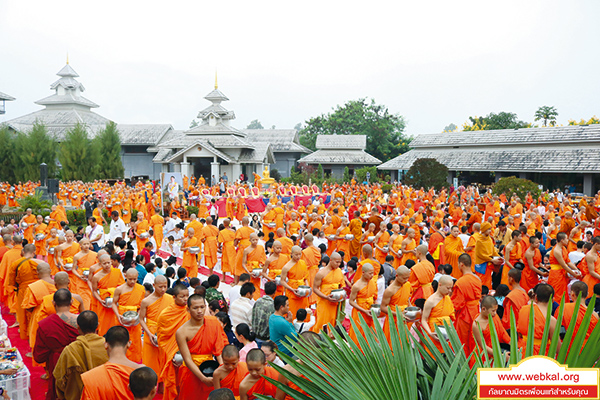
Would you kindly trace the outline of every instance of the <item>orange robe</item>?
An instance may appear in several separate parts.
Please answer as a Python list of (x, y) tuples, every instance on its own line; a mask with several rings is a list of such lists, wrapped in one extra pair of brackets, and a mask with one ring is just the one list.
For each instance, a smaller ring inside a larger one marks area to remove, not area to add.
[[(550, 265), (550, 270), (548, 278), (548, 283), (554, 288), (555, 292), (554, 299), (559, 302), (562, 296), (566, 295), (567, 288), (569, 281), (566, 272), (556, 259), (554, 253), (554, 248), (550, 253), (549, 259)], [(570, 261), (567, 250), (563, 245), (562, 252), (562, 257), (565, 263), (569, 263)]]
[[(301, 285), (305, 285), (305, 279), (307, 282), (309, 278), (308, 269), (305, 261), (301, 259), (289, 270), (287, 275), (288, 283), (292, 288), (297, 289)], [(296, 315), (297, 310), (304, 308), (305, 310), (309, 305), (309, 300), (308, 296), (302, 297), (297, 296), (295, 293), (286, 291), (286, 295), (289, 300), (289, 308), (293, 315)]]
[[(114, 313), (112, 308), (105, 307), (93, 297), (91, 303), (92, 310), (97, 313), (99, 321), (98, 330), (98, 334), (102, 336), (113, 326), (119, 325), (118, 319)], [(111, 268), (110, 273), (100, 279), (97, 285), (100, 297), (104, 300), (108, 297), (113, 297), (116, 288), (125, 282), (121, 271), (117, 268)]]
[[(54, 275), (58, 272), (59, 272), (55, 259), (55, 254), (53, 253), (48, 253), (48, 264), (50, 265), (51, 269), (51, 274)], [(47, 242), (48, 244), (48, 249), (54, 248), (59, 245), (59, 241), (57, 236), (56, 238), (52, 239)]]
[(34, 348), (36, 335), (39, 321), (37, 317), (43, 301), (43, 298), (56, 292), (56, 288), (55, 285), (44, 280), (41, 279), (30, 284), (25, 293), (21, 306), (25, 310), (33, 309), (31, 315), (29, 322), (29, 342), (32, 349)]
[[(172, 296), (165, 294), (159, 299), (146, 307), (146, 324), (149, 330), (154, 334), (156, 334), (158, 326), (158, 319), (161, 312), (167, 307), (175, 303)], [(159, 375), (161, 371), (159, 359), (159, 348), (154, 346), (148, 338), (144, 337), (142, 352), (142, 360), (143, 364), (151, 368)]]
[(354, 239), (350, 241), (349, 246), (349, 252), (350, 257), (360, 257), (361, 249), (360, 241), (362, 234), (362, 220), (358, 218), (355, 218), (350, 221), (349, 228), (351, 234), (354, 235)]
[(2, 288), (0, 292), (2, 292), (2, 297), (1, 301), (9, 307), (11, 313), (16, 313), (16, 298), (17, 294), (14, 292), (13, 287), (9, 287), (8, 282), (8, 277), (10, 268), (14, 261), (21, 259), (21, 252), (23, 248), (21, 245), (17, 245), (5, 252), (0, 263), (0, 284)]
[(291, 250), (294, 244), (292, 240), (290, 238), (283, 236), (285, 237), (280, 237), (275, 240), (279, 241), (282, 245), (282, 249), (281, 254), (287, 255), (291, 255)]
[(482, 293), (482, 284), (480, 279), (474, 274), (467, 274), (460, 277), (455, 283), (451, 297), (455, 310), (457, 310), (456, 316), (455, 327), (458, 335), (464, 346), (465, 352), (468, 356), (475, 348), (475, 341), (472, 332), (472, 326), (473, 322), (479, 313), (479, 304)]
[[(568, 329), (573, 317), (575, 313), (575, 302), (565, 303), (563, 314), (562, 326)], [(572, 345), (576, 335), (580, 328), (587, 310), (583, 302), (584, 300), (583, 298), (577, 312), (574, 334), (569, 345), (569, 352)], [(592, 315), (586, 334), (584, 341), (579, 352), (581, 352), (585, 346), (587, 342), (590, 335), (594, 329), (598, 321), (598, 317), (593, 314)]]
[(235, 269), (236, 253), (234, 245), (235, 236), (235, 232), (229, 229), (224, 229), (219, 232), (218, 238), (218, 242), (222, 244), (222, 249), (221, 268), (223, 273), (234, 273)]
[[(35, 241), (36, 251), (36, 255), (46, 256), (47, 252), (45, 242), (46, 238), (44, 237), (43, 239), (39, 241)], [(41, 233), (46, 234), (47, 234), (48, 230), (47, 231), (47, 226), (44, 222), (35, 228), (35, 233), (36, 235)]]
[[(529, 262), (523, 257), (525, 268), (523, 269), (520, 284), (526, 292), (527, 292), (538, 284), (539, 280), (538, 274), (529, 267)], [(541, 253), (539, 249), (535, 249), (533, 260), (534, 267), (539, 268), (542, 262), (542, 258)]]
[[(195, 336), (187, 343), (192, 357), (197, 356), (202, 356), (212, 360), (212, 356), (219, 356), (222, 352), (224, 343), (221, 339), (221, 333), (223, 329), (218, 319), (214, 316), (204, 316), (204, 323), (199, 329)], [(213, 386), (208, 386), (203, 383), (186, 367), (182, 365), (178, 372), (179, 399), (193, 399), (206, 400), (213, 389)], [(198, 365), (207, 360), (197, 361)]]
[[(254, 268), (262, 268), (266, 260), (265, 248), (261, 245), (257, 245), (256, 248), (246, 255), (246, 266), (250, 273)], [(260, 278), (256, 278), (252, 276), (251, 281), (254, 285), (256, 289), (253, 295), (254, 301), (260, 297)]]
[(31, 316), (29, 311), (28, 311), (22, 307), (23, 301), (29, 285), (35, 282), (39, 279), (37, 273), (37, 263), (29, 259), (23, 257), (15, 261), (14, 261), (10, 268), (8, 280), (8, 285), (17, 288), (16, 307), (16, 316), (19, 323), (19, 331), (21, 339), (28, 339), (28, 324)]
[(483, 264), (481, 263), (487, 262), (488, 263), (485, 274), (476, 273), (482, 281), (483, 285), (487, 286), (488, 288), (492, 288), (492, 280), (493, 264), (489, 261), (491, 261), (493, 257), (498, 256), (497, 250), (494, 246), (494, 242), (491, 237), (487, 237), (480, 235), (477, 240), (475, 246), (474, 265)]
[[(183, 252), (183, 256), (182, 267), (185, 268), (189, 277), (198, 277), (198, 269), (197, 254), (194, 254), (187, 250)], [(186, 247), (200, 247), (200, 241), (195, 237), (191, 237), (193, 238), (188, 238), (184, 245)]]
[(266, 366), (264, 375), (253, 385), (251, 389), (247, 392), (248, 400), (252, 400), (256, 399), (256, 394), (262, 394), (260, 395), (270, 396), (274, 398), (276, 393), (276, 386), (271, 383), (264, 378), (265, 376), (276, 380), (279, 378), (279, 374), (274, 368)]
[[(376, 279), (371, 279), (368, 284), (357, 293), (356, 302), (359, 306), (367, 310), (370, 310), (371, 304), (372, 306), (377, 298), (377, 284)], [(353, 307), (351, 316), (352, 320), (356, 323), (361, 336), (364, 336), (364, 332), (359, 319), (359, 311)], [(357, 331), (356, 333), (353, 326), (351, 326), (349, 332), (350, 338), (358, 345)], [(369, 328), (373, 329), (374, 323), (372, 318), (366, 317), (362, 315)]]
[(235, 270), (234, 275), (238, 276), (245, 272), (242, 267), (243, 261), (243, 253), (246, 248), (251, 245), (249, 238), (250, 234), (254, 233), (254, 229), (249, 227), (241, 226), (235, 233), (235, 237), (238, 241), (238, 246), (235, 261)]
[[(23, 236), (28, 242), (29, 243), (33, 243), (34, 241), (34, 225), (29, 225), (25, 230), (23, 234)], [(25, 216), (23, 221), (29, 224), (34, 224), (36, 223), (36, 216), (32, 214), (33, 215)]]
[[(88, 281), (84, 281), (73, 274), (72, 271), (68, 271), (69, 276), (70, 280), (70, 289), (72, 293), (80, 294), (85, 305), (86, 309), (90, 309), (92, 295), (91, 290), (87, 282)], [(97, 262), (97, 253), (90, 250), (88, 253), (79, 258), (77, 265), (78, 272), (81, 274), (83, 270), (87, 270)]]
[(417, 299), (422, 298), (426, 299), (434, 293), (433, 288), (431, 284), (435, 274), (435, 270), (433, 264), (426, 260), (423, 260), (414, 265), (411, 269), (409, 281), (413, 288), (413, 293), (412, 298), (413, 302)]
[(239, 362), (236, 368), (232, 371), (220, 381), (221, 388), (227, 388), (231, 390), (236, 398), (237, 400), (239, 397), (239, 386), (242, 381), (248, 373), (247, 364), (244, 362)]
[(164, 218), (158, 214), (154, 214), (150, 219), (149, 225), (151, 225), (153, 232), (153, 236), (155, 240), (157, 248), (160, 248), (163, 242), (163, 234)]
[[(594, 295), (593, 289), (596, 283), (600, 283), (600, 280), (596, 279), (590, 275), (588, 270), (588, 273), (583, 277), (582, 281), (588, 285), (588, 298)], [(596, 273), (600, 274), (600, 256), (598, 256), (594, 265), (594, 269)], [(584, 257), (582, 261), (583, 264), (580, 264), (581, 268), (587, 270), (588, 268), (587, 262)]]
[(147, 232), (149, 232), (150, 226), (148, 220), (144, 220), (140, 222), (139, 222), (137, 226), (136, 227), (136, 241), (138, 253), (142, 250), (149, 239), (144, 239), (140, 238), (140, 234)]
[[(290, 259), (290, 256), (280, 253), (279, 257), (273, 261), (269, 263), (268, 272), (267, 276), (271, 279), (275, 279), (276, 277), (281, 275), (281, 270)], [(275, 296), (282, 295), (284, 291), (282, 286), (278, 286), (276, 291)], [(259, 291), (257, 290), (255, 293)]]
[[(344, 303), (332, 302), (326, 299), (319, 297), (317, 301), (316, 314), (316, 322), (312, 329), (313, 331), (319, 333), (322, 329), (323, 325), (331, 324), (335, 326), (338, 313), (339, 305)], [(342, 271), (338, 268), (332, 271), (331, 271), (323, 278), (319, 289), (325, 296), (329, 296), (333, 290), (343, 288), (344, 284), (344, 276)]]
[[(411, 294), (412, 294), (412, 286), (410, 282), (406, 282), (390, 299), (388, 306), (392, 311), (396, 311), (396, 307), (398, 307), (398, 312), (402, 311), (408, 306)], [(389, 344), (391, 345), (391, 335), (390, 326), (392, 325), (397, 332), (396, 317), (391, 324), (387, 313), (386, 313), (381, 315), (385, 320), (383, 326), (383, 330), (387, 338)]]
[(164, 389), (163, 400), (173, 400), (177, 398), (177, 373), (172, 361), (175, 354), (178, 350), (178, 346), (176, 340), (176, 332), (189, 318), (189, 314), (186, 309), (186, 306), (178, 306), (175, 302), (161, 312), (158, 319), (157, 330), (157, 338), (159, 345), (159, 363), (161, 370), (159, 379), (164, 382)]
[[(308, 268), (309, 280), (309, 285), (312, 289), (313, 285), (315, 276), (319, 269), (319, 265), (321, 257), (321, 253), (320, 249), (314, 246), (306, 247), (302, 252), (302, 258), (306, 263)], [(317, 302), (317, 297), (313, 292), (309, 298), (310, 305)]]
[[(509, 262), (514, 266), (516, 262), (522, 261), (523, 257), (523, 252), (521, 247), (521, 243), (517, 242), (514, 246), (510, 253), (511, 254), (506, 254), (506, 250), (504, 253), (506, 259), (508, 258)], [(507, 264), (503, 267), (501, 279), (501, 284), (504, 284), (508, 286), (508, 273), (510, 269)]]
[(460, 237), (455, 237), (450, 235), (445, 238), (444, 243), (444, 255), (445, 263), (452, 265), (452, 274), (451, 274), (454, 278), (459, 279), (462, 275), (462, 273), (458, 266), (458, 257), (465, 252), (464, 251), (463, 243)]
[[(127, 311), (134, 311), (139, 312), (140, 305), (145, 296), (145, 287), (136, 283), (132, 290), (129, 291), (120, 295), (118, 307), (120, 315)], [(127, 352), (127, 356), (131, 361), (139, 363), (142, 361), (142, 345), (141, 341), (142, 329), (140, 324), (132, 326), (127, 326), (126, 328), (129, 332), (131, 344)]]
[(357, 268), (356, 272), (353, 277), (352, 282), (354, 283), (358, 281), (362, 276), (362, 272), (364, 264), (370, 264), (373, 266), (374, 270), (374, 277), (378, 277), (381, 266), (376, 260), (370, 259), (366, 259), (359, 262)]
[[(400, 251), (402, 242), (404, 238), (401, 234), (396, 237), (392, 243), (392, 248), (397, 254)], [(403, 257), (399, 257), (394, 254), (394, 263), (393, 265), (396, 270), (400, 265), (402, 265), (401, 261)]]
[(104, 364), (82, 374), (81, 377), (83, 384), (82, 400), (134, 400), (133, 394), (129, 389), (129, 377), (134, 368), (118, 364), (112, 363), (110, 361)]
[(521, 290), (511, 290), (504, 300), (503, 304), (504, 310), (502, 321), (503, 325), (506, 330), (510, 329), (510, 316), (512, 310), (515, 316), (515, 321), (517, 321), (519, 316), (520, 311), (529, 301), (529, 297), (525, 291)]
[[(389, 232), (385, 231), (384, 231), (379, 238), (378, 243), (377, 241), (377, 246), (382, 247), (388, 245), (390, 237), (390, 236)], [(381, 264), (385, 263), (385, 260), (386, 256), (390, 253), (386, 253), (376, 248), (375, 247), (374, 255), (375, 253), (375, 257), (379, 262)]]
[(345, 227), (347, 228), (342, 229), (338, 235), (336, 235), (342, 237), (336, 241), (337, 243), (337, 251), (340, 252), (340, 251), (344, 252), (344, 261), (347, 261), (351, 259), (349, 252), (349, 245), (350, 241), (346, 240), (344, 237), (349, 234), (351, 233), (349, 227)]
[[(510, 344), (510, 336), (502, 325), (501, 321), (497, 314), (492, 317), (492, 320), (495, 328), (496, 334), (500, 342), (501, 343)], [(486, 346), (493, 347), (492, 344), (491, 332), (490, 328), (489, 321), (485, 328), (482, 329), (483, 338), (483, 342), (484, 342)], [(485, 361), (485, 356), (483, 356), (481, 361)], [(486, 351), (485, 349), (481, 349), (482, 351)]]
[(204, 240), (204, 259), (205, 265), (209, 268), (214, 268), (218, 260), (217, 252), (218, 248), (217, 241), (217, 237), (219, 234), (218, 228), (211, 224), (206, 224), (202, 229), (202, 236)]
[[(452, 323), (455, 319), (455, 311), (453, 303), (449, 296), (446, 296), (432, 308), (428, 321), (429, 327), (432, 332), (435, 332), (435, 326), (438, 325), (444, 327), (444, 320), (448, 325), (452, 325)], [(432, 338), (433, 342), (440, 352), (444, 353), (441, 343)], [(444, 340), (444, 337), (439, 339)]]
[[(546, 320), (544, 316), (540, 310), (538, 305), (534, 303), (533, 305), (534, 313), (534, 344), (533, 355), (540, 355), (541, 341), (542, 338)], [(529, 327), (530, 305), (523, 306), (519, 312), (517, 327), (517, 331), (521, 336), (518, 346), (524, 353), (526, 346)], [(550, 341), (548, 341), (548, 346), (550, 345)]]

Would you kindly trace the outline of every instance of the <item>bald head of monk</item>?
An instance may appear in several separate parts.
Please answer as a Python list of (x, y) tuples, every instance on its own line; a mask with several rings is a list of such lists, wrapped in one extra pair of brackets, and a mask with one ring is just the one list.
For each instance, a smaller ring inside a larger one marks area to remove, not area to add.
[(102, 269), (105, 273), (109, 273), (112, 267), (111, 258), (112, 257), (107, 254), (103, 254), (98, 257), (99, 264)]
[(481, 228), (481, 224), (479, 223), (474, 223), (472, 227), (474, 232), (480, 232)]
[(454, 282), (452, 277), (449, 275), (443, 275), (439, 278), (437, 292), (438, 293), (443, 296), (449, 295), (451, 293)]
[(249, 218), (248, 216), (244, 216), (242, 219), (242, 226), (248, 226), (249, 224)]
[(54, 279), (55, 287), (58, 289), (64, 289), (68, 288), (69, 284), (69, 277), (68, 273), (64, 271), (60, 271), (55, 274)]
[(126, 284), (131, 287), (135, 286), (137, 282), (138, 278), (138, 271), (134, 268), (129, 268), (125, 274)]
[(70, 243), (74, 240), (74, 234), (72, 230), (67, 230), (65, 233), (65, 237), (67, 242)]
[(251, 349), (247, 354), (246, 358), (246, 362), (248, 367), (248, 371), (250, 376), (255, 379), (259, 379), (264, 373), (264, 368), (266, 364), (266, 359), (265, 355), (263, 351), (259, 349)]
[(94, 311), (86, 310), (79, 314), (77, 318), (77, 322), (80, 334), (84, 335), (87, 334), (95, 333), (98, 327), (99, 322), (97, 314)]
[(252, 247), (254, 247), (258, 244), (259, 238), (257, 234), (255, 233), (251, 233), (249, 237), (249, 241), (250, 241)]
[(187, 287), (185, 285), (181, 284), (176, 284), (173, 288), (173, 296), (175, 304), (181, 307), (183, 307), (187, 305), (187, 301), (189, 296), (189, 291)]
[(479, 318), (483, 318), (487, 319), (491, 314), (492, 317), (495, 316), (498, 308), (498, 303), (495, 297), (491, 296), (484, 296), (481, 301), (481, 313)]
[(314, 240), (314, 236), (313, 235), (309, 233), (304, 236), (304, 239), (308, 247), (312, 245)]
[(5, 245), (12, 245), (13, 243), (12, 236), (8, 234), (4, 234), (2, 237), (3, 241), (4, 241)]
[(285, 236), (285, 230), (282, 228), (278, 228), (276, 232), (277, 236), (277, 237), (281, 237)]
[(222, 352), (223, 366), (226, 370), (230, 372), (234, 370), (237, 366), (239, 362), (239, 352), (238, 348), (234, 345), (225, 345)]
[(29, 257), (33, 258), (35, 255), (35, 253), (36, 249), (34, 244), (28, 244), (24, 246), (22, 251), (24, 257)]
[(127, 349), (131, 344), (129, 336), (129, 333), (125, 327), (118, 325), (110, 328), (105, 335), (105, 347), (107, 350), (110, 358), (112, 352), (116, 350), (125, 353)]
[(197, 217), (196, 214), (192, 214), (191, 213), (190, 218), (191, 221), (196, 220)]
[(368, 282), (373, 278), (374, 274), (374, 269), (373, 265), (369, 263), (365, 263), (362, 268), (362, 275), (361, 279), (365, 281), (366, 282)]
[(415, 230), (413, 228), (409, 228), (407, 231), (407, 236), (412, 239), (413, 238), (414, 238), (416, 234), (415, 235)]
[(396, 282), (401, 285), (404, 285), (409, 280), (410, 276), (410, 269), (403, 265), (400, 265), (396, 270)]
[(20, 235), (14, 235), (12, 240), (16, 247), (17, 246), (22, 245), (23, 241), (23, 237)]
[(471, 271), (472, 260), (471, 259), (470, 255), (466, 253), (462, 253), (459, 257), (458, 260), (458, 264), (459, 268), (463, 273), (463, 274)]
[(143, 366), (136, 369), (129, 375), (129, 388), (136, 400), (152, 399), (156, 396), (158, 377), (155, 371), (149, 367)]
[(570, 296), (572, 302), (575, 302), (580, 294), (581, 294), (581, 299), (584, 300), (587, 298), (588, 294), (588, 288), (587, 284), (581, 281), (576, 281), (571, 285)]
[(513, 288), (514, 290), (514, 286), (519, 285), (522, 277), (522, 273), (519, 269), (515, 268), (513, 268), (508, 271), (508, 279), (509, 287)]
[(291, 248), (291, 259), (295, 262), (301, 261), (300, 260), (302, 256), (302, 250), (300, 246), (299, 246), (296, 245)]
[(193, 228), (188, 228), (187, 234), (188, 232), (188, 238), (192, 238), (194, 236), (195, 232)]
[(55, 308), (57, 314), (64, 310), (69, 311), (70, 306), (72, 302), (72, 295), (70, 291), (66, 289), (62, 288), (56, 291), (53, 296), (53, 304)]
[(330, 261), (328, 265), (331, 269), (336, 269), (340, 267), (342, 260), (342, 259), (341, 255), (337, 252), (333, 252), (330, 257)]
[(155, 279), (153, 284), (154, 290), (153, 294), (157, 297), (161, 297), (165, 294), (167, 289), (168, 289), (168, 282), (167, 278), (163, 275), (158, 275)]
[(371, 245), (369, 244), (365, 244), (364, 246), (363, 244), (362, 251), (363, 259), (367, 259), (372, 257), (373, 253), (373, 249)]
[(231, 220), (229, 219), (225, 219), (223, 222), (224, 227), (227, 228), (230, 226)]
[(213, 220), (210, 216), (206, 218), (206, 221), (207, 225), (211, 225), (213, 221)]
[(547, 304), (550, 300), (551, 302), (554, 295), (554, 288), (548, 284), (543, 283), (537, 285), (535, 289), (535, 299), (536, 303)]
[(37, 266), (37, 270), (38, 278), (40, 279), (49, 278), (51, 275), (51, 268), (49, 264), (45, 262), (39, 262)]
[(276, 240), (273, 242), (272, 249), (274, 254), (280, 254), (282, 250), (282, 245), (280, 241)]
[(416, 250), (416, 254), (419, 259), (424, 259), (428, 252), (428, 246), (425, 244), (417, 246)]

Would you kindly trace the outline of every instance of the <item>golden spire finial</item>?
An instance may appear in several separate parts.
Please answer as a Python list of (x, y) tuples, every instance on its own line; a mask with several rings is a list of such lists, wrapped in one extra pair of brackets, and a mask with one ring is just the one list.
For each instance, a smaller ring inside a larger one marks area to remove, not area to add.
[(217, 70), (215, 70), (215, 84), (214, 88), (217, 89), (218, 89), (217, 74)]
[(67, 64), (69, 64), (69, 56), (67, 51), (66, 65)]

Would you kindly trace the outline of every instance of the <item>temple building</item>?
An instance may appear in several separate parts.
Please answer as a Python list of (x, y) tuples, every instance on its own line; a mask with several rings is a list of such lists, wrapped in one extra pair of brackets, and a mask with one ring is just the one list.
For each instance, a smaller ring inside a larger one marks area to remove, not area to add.
[(5, 102), (8, 101), (12, 101), (16, 100), (15, 98), (7, 94), (0, 92), (0, 115), (5, 114), (6, 110), (5, 109)]
[(433, 158), (447, 167), (449, 171), (448, 183), (490, 185), (502, 177), (513, 176), (531, 180), (547, 189), (559, 189), (564, 190), (566, 186), (574, 188), (576, 192), (592, 195), (600, 189), (600, 124), (553, 127), (476, 131), (436, 134), (422, 134), (415, 137), (410, 144), (413, 149), (380, 165), (377, 169), (390, 171), (392, 180), (401, 179), (417, 158)]
[(350, 176), (354, 174), (355, 170), (368, 166), (372, 166), (381, 164), (380, 160), (365, 151), (367, 144), (367, 135), (318, 135), (316, 141), (316, 151), (306, 156), (299, 160), (300, 164), (316, 165), (321, 164), (325, 176), (330, 175), (338, 179), (343, 177), (345, 167), (348, 167)]
[[(215, 78), (215, 88), (204, 98), (212, 104), (198, 113), (199, 125), (187, 130), (175, 130), (171, 124), (116, 124), (121, 140), (121, 155), (125, 170), (124, 177), (145, 176), (151, 179), (159, 179), (161, 172), (179, 172), (188, 176), (203, 176), (208, 180), (213, 175), (217, 178), (225, 174), (233, 181), (243, 174), (251, 179), (253, 172), (261, 174), (265, 166), (277, 169), (283, 177), (289, 176), (291, 168), (302, 155), (311, 151), (299, 144), (298, 132), (294, 129), (284, 130), (239, 130), (230, 124), (235, 118), (234, 112), (226, 109), (221, 103), (229, 100), (219, 89)], [(77, 79), (78, 75), (67, 60), (67, 64), (57, 73), (60, 78), (51, 85), (53, 95), (34, 102), (44, 108), (26, 115), (4, 122), (13, 132), (29, 132), (36, 122), (44, 124), (49, 134), (60, 142), (78, 122), (84, 126), (90, 139), (103, 129), (110, 120), (91, 110), (100, 106), (81, 95), (86, 89)]]

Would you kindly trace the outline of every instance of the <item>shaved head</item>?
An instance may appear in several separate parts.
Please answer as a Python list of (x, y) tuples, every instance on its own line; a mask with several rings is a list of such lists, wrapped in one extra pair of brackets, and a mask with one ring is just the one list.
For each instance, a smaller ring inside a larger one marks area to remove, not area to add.
[(39, 278), (46, 277), (51, 275), (51, 269), (49, 264), (45, 262), (40, 262), (39, 264), (38, 262), (37, 270), (38, 276)]
[(61, 272), (57, 272), (54, 278), (55, 285), (58, 286), (64, 286), (69, 284), (69, 277), (68, 273), (64, 271), (59, 271)]
[(409, 277), (410, 275), (410, 269), (403, 265), (402, 265), (398, 267), (396, 271), (397, 275), (404, 277)]
[(428, 246), (425, 244), (421, 245), (420, 245), (416, 248), (417, 252), (424, 256), (427, 255), (428, 251)]
[(155, 284), (164, 283), (168, 283), (168, 282), (167, 278), (163, 275), (157, 275), (154, 281)]

